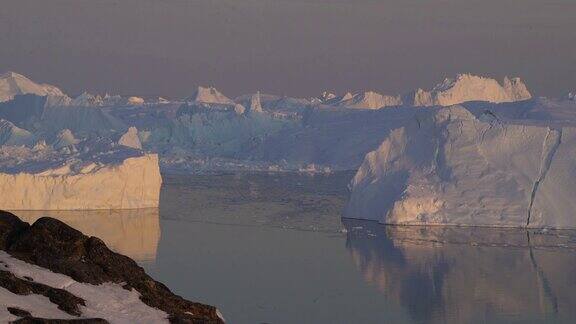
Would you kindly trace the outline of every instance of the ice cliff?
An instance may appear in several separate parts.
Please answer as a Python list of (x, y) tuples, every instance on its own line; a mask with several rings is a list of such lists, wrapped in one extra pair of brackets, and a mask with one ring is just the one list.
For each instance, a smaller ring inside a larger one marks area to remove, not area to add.
[(376, 220), (382, 223), (412, 225), (454, 225), (527, 227), (576, 228), (576, 219), (573, 214), (576, 204), (574, 199), (576, 171), (576, 128), (572, 125), (546, 120), (517, 120), (501, 118), (489, 110), (475, 114), (460, 105), (444, 108), (432, 109), (416, 114), (410, 123), (402, 127), (392, 130), (377, 149), (367, 154), (360, 168), (351, 183), (351, 197), (346, 212), (346, 217)]
[(66, 210), (89, 209), (126, 209), (158, 207), (161, 182), (158, 159), (157, 155), (153, 154), (131, 157), (114, 162), (103, 163), (82, 161), (79, 165), (73, 166), (67, 164), (60, 166), (51, 166), (35, 172), (30, 171), (4, 172), (0, 173), (0, 191), (4, 194), (0, 195), (0, 208), (12, 210), (50, 210), (59, 209)]

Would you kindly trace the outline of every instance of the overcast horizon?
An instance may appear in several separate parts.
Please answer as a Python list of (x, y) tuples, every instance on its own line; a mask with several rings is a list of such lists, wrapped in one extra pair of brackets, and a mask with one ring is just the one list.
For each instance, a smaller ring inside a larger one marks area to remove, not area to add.
[(316, 95), (325, 90), (343, 92), (366, 89), (391, 94), (403, 93), (419, 87), (428, 89), (445, 78), (460, 73), (471, 73), (501, 79), (506, 75), (522, 77), (534, 95), (557, 96), (576, 90), (576, 0), (539, 1), (535, 0), (281, 0), (126, 0), (122, 1), (24, 0), (6, 0), (0, 12), (0, 44), (0, 73), (11, 71), (21, 73), (36, 81), (56, 85), (73, 96), (83, 91), (140, 95), (162, 95), (173, 98), (186, 97), (197, 85), (214, 86), (230, 97), (259, 90), (266, 93), (304, 97)]

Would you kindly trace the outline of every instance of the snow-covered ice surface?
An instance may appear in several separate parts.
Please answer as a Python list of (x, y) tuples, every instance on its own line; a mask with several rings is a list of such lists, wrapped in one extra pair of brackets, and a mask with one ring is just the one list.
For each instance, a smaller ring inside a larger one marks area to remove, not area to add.
[[(34, 282), (65, 290), (85, 300), (85, 306), (80, 305), (81, 318), (102, 318), (112, 323), (168, 323), (168, 316), (165, 312), (151, 307), (142, 302), (138, 291), (124, 289), (121, 285), (113, 283), (107, 283), (96, 285), (78, 282), (67, 276), (33, 265), (12, 257), (4, 251), (0, 251), (0, 267), (4, 270), (10, 272), (20, 279), (31, 278)], [(13, 294), (4, 288), (0, 288), (0, 304), (8, 307), (12, 306), (30, 311), (33, 316), (44, 318), (68, 319), (77, 318), (62, 311), (46, 297), (38, 295), (31, 295), (21, 296)], [(0, 310), (0, 322), (6, 322), (19, 319), (7, 311), (4, 306)]]

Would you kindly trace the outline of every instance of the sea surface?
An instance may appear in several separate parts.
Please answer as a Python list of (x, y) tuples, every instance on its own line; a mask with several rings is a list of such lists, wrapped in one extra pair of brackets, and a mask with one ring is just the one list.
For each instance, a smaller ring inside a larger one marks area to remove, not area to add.
[(38, 212), (16, 212), (30, 221), (42, 215), (57, 217), (88, 234), (101, 237), (112, 248), (137, 260), (149, 274), (183, 297), (217, 306), (229, 323), (576, 323), (576, 233), (571, 231), (541, 231), (533, 230), (447, 227), (387, 226), (365, 221), (341, 219), (341, 212), (347, 200), (347, 185), (353, 173), (338, 173), (327, 175), (243, 173), (186, 176), (164, 175), (160, 208), (130, 211)]

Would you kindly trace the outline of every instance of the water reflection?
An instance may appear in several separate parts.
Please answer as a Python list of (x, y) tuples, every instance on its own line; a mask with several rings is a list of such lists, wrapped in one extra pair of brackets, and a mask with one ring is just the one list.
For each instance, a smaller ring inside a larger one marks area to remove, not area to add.
[(438, 227), (405, 227), (380, 225), (376, 223), (354, 220), (342, 220), (348, 231), (346, 245), (354, 262), (367, 282), (375, 286), (389, 299), (398, 303), (408, 311), (414, 321), (463, 323), (468, 322), (491, 322), (517, 320), (539, 320), (559, 321), (576, 318), (576, 275), (576, 233), (568, 231), (560, 232), (527, 232), (523, 230), (505, 229)]
[(156, 259), (158, 245), (160, 237), (160, 230), (159, 211), (156, 207), (147, 209), (121, 210), (63, 211), (12, 211), (23, 220), (30, 223), (43, 216), (49, 216), (60, 220), (84, 233), (85, 235), (98, 237), (104, 241), (112, 250), (130, 257), (136, 261), (152, 261)]

